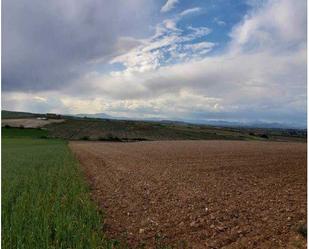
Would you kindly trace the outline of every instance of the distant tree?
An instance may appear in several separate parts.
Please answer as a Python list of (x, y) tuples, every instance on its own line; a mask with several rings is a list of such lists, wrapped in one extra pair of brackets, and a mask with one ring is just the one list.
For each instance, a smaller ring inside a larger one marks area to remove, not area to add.
[(263, 134), (259, 136), (262, 138), (268, 139), (270, 137), (266, 134)]

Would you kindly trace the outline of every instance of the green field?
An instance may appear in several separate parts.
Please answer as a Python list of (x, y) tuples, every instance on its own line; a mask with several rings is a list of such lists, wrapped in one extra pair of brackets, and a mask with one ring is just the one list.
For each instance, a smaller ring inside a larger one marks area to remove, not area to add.
[(27, 112), (17, 112), (2, 110), (1, 113), (2, 118), (4, 119), (8, 119), (25, 118), (31, 118), (35, 117), (40, 116), (39, 114), (35, 114)]
[(2, 248), (36, 249), (53, 248), (112, 248), (112, 242), (104, 238), (102, 227), (102, 217), (90, 199), (89, 190), (81, 175), (78, 164), (69, 150), (65, 141), (53, 139), (40, 139), (39, 137), (46, 135), (46, 131), (31, 129), (22, 129), (2, 128)]
[(240, 132), (211, 127), (186, 124), (168, 124), (156, 122), (135, 121), (119, 120), (89, 119), (66, 119), (64, 123), (51, 124), (46, 126), (50, 135), (55, 137), (73, 140), (85, 139), (90, 140), (109, 140), (109, 138), (117, 138), (122, 141), (133, 140), (183, 140), (218, 139), (239, 140), (250, 139), (249, 135)]
[(90, 198), (90, 190), (86, 183), (78, 163), (67, 146), (67, 140), (95, 140), (123, 142), (145, 140), (179, 140), (188, 139), (193, 140), (206, 139), (281, 141), (294, 141), (305, 142), (307, 132), (300, 130), (229, 128), (214, 127), (203, 125), (196, 125), (181, 123), (172, 123), (137, 121), (80, 118), (65, 117), (65, 122), (47, 125), (40, 129), (3, 127), (2, 134), (2, 247), (6, 249), (37, 249), (62, 248), (85, 249), (126, 247), (117, 242), (107, 239), (104, 234), (104, 223), (102, 214)]
[[(273, 141), (291, 141), (306, 142), (307, 136), (307, 129), (301, 129), (266, 128), (234, 127), (222, 127), (210, 125), (192, 124), (183, 122), (167, 121), (153, 121), (131, 120), (104, 119), (100, 118), (92, 118), (60, 115), (64, 122), (58, 123), (52, 123), (45, 126), (39, 137), (59, 138), (67, 140), (90, 140), (126, 142), (130, 141), (159, 140), (250, 140)], [(43, 117), (47, 118), (45, 114), (38, 114), (19, 112), (6, 111), (2, 110), (2, 119), (17, 119)]]
[(55, 123), (45, 126), (51, 137), (60, 138), (71, 140), (86, 140), (119, 141), (161, 140), (241, 140), (284, 141), (298, 141), (305, 142), (308, 133), (304, 130), (272, 129), (221, 127), (217, 127), (206, 125), (200, 125), (184, 123), (171, 123), (143, 121), (121, 120), (100, 119), (86, 118), (71, 118), (67, 117), (63, 123)]

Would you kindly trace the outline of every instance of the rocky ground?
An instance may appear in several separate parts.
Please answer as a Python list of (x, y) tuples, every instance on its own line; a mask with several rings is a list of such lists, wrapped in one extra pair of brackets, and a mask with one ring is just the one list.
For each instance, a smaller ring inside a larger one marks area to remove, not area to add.
[(128, 244), (132, 248), (143, 245), (147, 248), (158, 248), (163, 245), (172, 245), (178, 248), (306, 248), (306, 241), (298, 232), (300, 226), (306, 223), (306, 175), (306, 143), (256, 142), (234, 141), (162, 141), (160, 142), (111, 143), (103, 142), (71, 142), (70, 146), (80, 161), (92, 188), (93, 197), (99, 204), (106, 215), (104, 228), (107, 235)]

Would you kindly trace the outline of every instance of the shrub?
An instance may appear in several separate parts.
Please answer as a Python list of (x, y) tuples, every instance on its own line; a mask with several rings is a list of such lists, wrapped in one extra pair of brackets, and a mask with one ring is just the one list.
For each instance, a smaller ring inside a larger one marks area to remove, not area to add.
[(108, 134), (107, 136), (107, 140), (110, 141), (118, 141), (118, 142), (122, 141), (119, 137), (115, 136), (111, 135), (113, 134)]
[(299, 233), (305, 238), (307, 238), (307, 225), (305, 224), (301, 225), (300, 225), (297, 231), (299, 232), (297, 233)]
[(132, 138), (132, 141), (148, 141), (148, 139), (144, 138)]
[(114, 134), (109, 133), (107, 134), (106, 135), (105, 139), (106, 137), (106, 141), (120, 141), (122, 140), (118, 137), (113, 135)]
[(83, 140), (87, 141), (90, 140), (89, 136), (84, 136), (80, 139)]
[(122, 140), (122, 139), (118, 137), (111, 134), (107, 134), (105, 137), (99, 137), (99, 139), (97, 140), (104, 141), (108, 141), (121, 142)]

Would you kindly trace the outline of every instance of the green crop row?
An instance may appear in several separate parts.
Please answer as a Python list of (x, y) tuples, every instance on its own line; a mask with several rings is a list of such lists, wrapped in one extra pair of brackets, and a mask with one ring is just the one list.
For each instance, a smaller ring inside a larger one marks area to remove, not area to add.
[(49, 139), (38, 139), (43, 134), (36, 134), (35, 130), (31, 130), (32, 136), (16, 136), (10, 137), (6, 130), (3, 134), (2, 147), (2, 248), (22, 249), (67, 248), (81, 249), (90, 248), (114, 248), (114, 242), (106, 239), (102, 230), (102, 216), (90, 199), (89, 190), (81, 175), (78, 163), (70, 151), (65, 141)]

